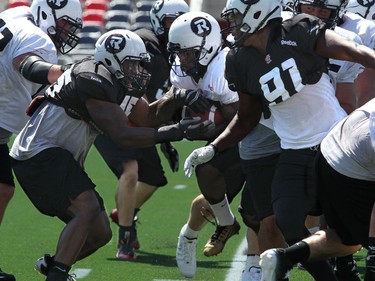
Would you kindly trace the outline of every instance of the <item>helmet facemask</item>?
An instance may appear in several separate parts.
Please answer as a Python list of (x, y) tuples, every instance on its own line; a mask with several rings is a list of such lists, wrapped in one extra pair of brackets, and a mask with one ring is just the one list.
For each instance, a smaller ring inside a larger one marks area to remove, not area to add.
[(227, 26), (229, 27), (222, 29), (222, 33), (226, 34), (230, 34), (232, 35), (234, 40), (230, 41), (226, 40), (226, 44), (231, 48), (232, 48), (243, 45), (244, 40), (250, 36), (250, 35), (242, 31), (241, 30), (242, 26), (247, 23), (243, 23), (243, 17), (241, 13), (235, 8), (231, 9), (229, 9), (223, 12), (222, 11), (221, 17), (227, 21)]
[[(295, 4), (294, 12), (298, 14), (302, 12), (301, 9), (301, 5), (305, 5), (322, 9), (326, 9), (330, 10), (330, 15), (326, 18), (321, 18), (322, 21), (326, 23), (326, 24), (329, 28), (333, 28), (336, 26), (340, 13), (342, 6), (345, 1), (335, 0), (328, 1), (318, 0), (298, 0)], [(309, 12), (306, 13), (310, 14)]]
[[(170, 42), (168, 44), (168, 50), (171, 54), (171, 58), (170, 60), (172, 65), (173, 65), (172, 69), (177, 76), (184, 77), (189, 76), (193, 77), (199, 74), (203, 66), (200, 61), (204, 59), (209, 52), (209, 50), (205, 50), (204, 46), (205, 44), (205, 38), (203, 38), (201, 46), (193, 46), (195, 47), (181, 49), (179, 44), (174, 44)], [(179, 68), (183, 71), (179, 73), (174, 70)], [(174, 58), (179, 57), (178, 61)]]
[(56, 29), (52, 27), (47, 31), (49, 36), (51, 37), (55, 44), (57, 49), (63, 54), (66, 54), (76, 47), (79, 42), (80, 38), (76, 35), (82, 28), (82, 24), (74, 20), (68, 16), (64, 16), (56, 20)]
[(225, 8), (221, 15), (221, 17), (227, 20), (229, 28), (232, 28), (232, 34), (235, 38), (235, 42), (229, 45), (236, 46), (243, 45), (244, 41), (249, 37), (263, 28), (272, 20), (281, 20), (281, 4), (280, 0), (228, 0)]
[(82, 27), (82, 8), (79, 0), (33, 0), (30, 9), (34, 19), (35, 24), (49, 36), (61, 54), (65, 54), (72, 50), (78, 43), (79, 39), (76, 35)]
[[(140, 54), (140, 57), (125, 57), (123, 61), (119, 62), (121, 71), (116, 72), (115, 75), (125, 89), (130, 94), (134, 96), (141, 95), (137, 97), (139, 97), (143, 95), (145, 91), (150, 80), (151, 76), (144, 67), (146, 63), (149, 63), (150, 59), (149, 55), (147, 53), (143, 54)], [(117, 60), (117, 57), (114, 53), (114, 55)]]

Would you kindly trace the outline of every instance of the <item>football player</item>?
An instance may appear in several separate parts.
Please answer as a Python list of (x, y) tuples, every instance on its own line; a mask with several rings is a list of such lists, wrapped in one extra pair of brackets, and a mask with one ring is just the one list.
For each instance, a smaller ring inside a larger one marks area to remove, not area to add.
[[(361, 37), (355, 34), (360, 32), (361, 28), (371, 32), (371, 24), (375, 28), (375, 24), (354, 15), (349, 12), (344, 15), (343, 11), (347, 2), (339, 0), (318, 1), (306, 0), (296, 0), (294, 13), (304, 13), (316, 16), (324, 21), (339, 34), (351, 40), (355, 40), (359, 44), (363, 43)], [(367, 69), (363, 75), (363, 65), (351, 62), (333, 59), (330, 58), (329, 73), (335, 83), (336, 89), (336, 95), (341, 105), (349, 115), (357, 106), (357, 98), (361, 104), (373, 95), (369, 88), (365, 92), (365, 96), (361, 94), (364, 91), (358, 91), (356, 85), (360, 85), (361, 88), (371, 85), (374, 82), (369, 77), (374, 73), (372, 69)], [(335, 273), (343, 280), (359, 281), (360, 280), (356, 264), (351, 255), (346, 257), (338, 257), (336, 260)], [(365, 37), (371, 38), (370, 34)], [(372, 42), (367, 39), (367, 43)], [(356, 79), (360, 77), (358, 82)]]
[[(279, 273), (285, 273), (285, 269), (297, 262), (318, 260), (327, 257), (344, 256), (357, 252), (362, 246), (368, 249), (366, 261), (365, 281), (375, 280), (375, 211), (374, 207), (375, 197), (375, 171), (374, 158), (375, 148), (371, 142), (375, 140), (373, 120), (369, 117), (375, 113), (375, 98), (355, 111), (335, 126), (321, 142), (321, 151), (318, 155), (316, 163), (319, 199), (330, 229), (322, 230), (286, 249), (271, 249), (261, 255), (261, 266), (268, 275), (262, 276), (264, 281), (278, 280), (279, 275), (274, 270), (280, 269)], [(338, 280), (354, 280), (347, 277)], [(277, 262), (269, 261), (276, 256)], [(284, 266), (280, 266), (283, 262)]]
[[(55, 255), (42, 257), (37, 264), (37, 270), (47, 275), (47, 280), (64, 281), (68, 278), (69, 270), (74, 263), (90, 255), (103, 246), (111, 239), (111, 231), (102, 198), (95, 190), (95, 186), (85, 172), (83, 166), (87, 154), (96, 136), (100, 133), (107, 133), (120, 147), (145, 147), (166, 141), (174, 141), (194, 135), (205, 134), (211, 124), (208, 122), (192, 125), (196, 120), (181, 120), (179, 123), (154, 129), (148, 126), (157, 127), (169, 120), (175, 104), (181, 104), (170, 95), (150, 105), (141, 96), (148, 82), (150, 76), (142, 66), (150, 59), (142, 39), (132, 32), (124, 30), (113, 30), (102, 35), (96, 43), (94, 59), (85, 59), (67, 69), (59, 79), (45, 91), (44, 97), (35, 98), (28, 111), (31, 118), (16, 138), (10, 153), (15, 174), (21, 186), (37, 209), (44, 215), (55, 216), (66, 224), (59, 237)], [(129, 120), (143, 128), (128, 128)]]
[[(108, 135), (99, 135), (95, 141), (95, 146), (111, 169), (119, 180), (116, 195), (116, 209), (111, 211), (111, 217), (119, 226), (117, 258), (124, 260), (134, 260), (136, 257), (135, 249), (139, 249), (140, 245), (137, 234), (136, 223), (141, 206), (149, 199), (158, 188), (166, 185), (167, 181), (156, 146), (139, 149), (124, 149), (116, 145)], [(168, 31), (171, 24), (179, 15), (189, 11), (189, 7), (184, 0), (159, 0), (154, 3), (150, 11), (150, 17), (152, 29), (144, 28), (136, 30), (135, 33), (140, 36), (146, 45), (146, 49), (151, 55), (150, 62), (145, 65), (146, 70), (151, 74), (150, 81), (144, 94), (149, 102), (153, 102), (157, 99), (161, 98), (164, 93), (168, 91), (170, 85), (169, 80), (169, 76), (170, 66), (168, 60), (169, 54), (166, 48)], [(164, 151), (169, 161), (173, 172), (178, 170), (178, 152), (170, 142), (161, 144), (162, 151)]]
[[(372, 15), (374, 12), (374, 1), (361, 1), (359, 0), (358, 3), (352, 3), (358, 1), (350, 1), (345, 8), (346, 10), (345, 14), (342, 15), (341, 20), (340, 26), (348, 30), (352, 31), (360, 36), (363, 44), (375, 50), (375, 21)], [(373, 78), (375, 75), (375, 71), (370, 68), (364, 68), (364, 70), (358, 77), (355, 82), (359, 96), (358, 97), (358, 102), (357, 106), (359, 107), (363, 105), (373, 98), (374, 98), (375, 88), (375, 82)], [(367, 12), (363, 13), (364, 9)]]
[[(3, 218), (6, 208), (14, 193), (14, 182), (10, 162), (8, 145), (11, 135), (19, 132), (28, 120), (25, 112), (33, 96), (47, 84), (54, 83), (62, 73), (61, 66), (56, 65), (58, 52), (65, 54), (77, 45), (79, 39), (76, 34), (82, 26), (82, 12), (79, 0), (63, 1), (34, 0), (30, 7), (24, 6), (8, 9), (0, 14), (0, 58), (1, 62), (0, 69), (0, 81), (2, 86), (0, 90), (0, 113), (1, 117), (0, 126), (0, 224)], [(0, 279), (15, 280), (13, 276), (8, 276), (0, 271)]]
[[(197, 167), (196, 172), (198, 185), (202, 193), (193, 200), (188, 221), (181, 229), (179, 236), (176, 254), (177, 265), (181, 273), (188, 278), (194, 276), (196, 271), (196, 249), (198, 234), (207, 222), (206, 219), (216, 218), (217, 224), (215, 232), (204, 247), (204, 253), (207, 257), (219, 254), (230, 237), (238, 233), (240, 227), (231, 210), (229, 204), (241, 190), (246, 178), (251, 180), (248, 184), (260, 190), (250, 197), (244, 195), (241, 204), (241, 214), (246, 225), (256, 232), (260, 231), (262, 240), (271, 245), (286, 245), (274, 222), (270, 196), (270, 182), (273, 176), (274, 164), (279, 152), (279, 140), (273, 131), (260, 124), (256, 130), (240, 143), (241, 150), (235, 145), (211, 161)], [(224, 77), (224, 64), (229, 48), (223, 48), (219, 24), (213, 17), (206, 13), (200, 12), (189, 12), (179, 17), (172, 25), (170, 30), (168, 47), (174, 59), (171, 74), (171, 80), (173, 85), (180, 88), (201, 90), (204, 97), (216, 104), (221, 111), (224, 122), (217, 126), (215, 135), (207, 136), (206, 140), (210, 141), (222, 132), (235, 115), (238, 108), (238, 96), (236, 92), (229, 89), (227, 82)], [(259, 266), (255, 263), (249, 263), (244, 273), (244, 278), (250, 274), (260, 276)], [(257, 201), (255, 215), (252, 207), (251, 197)], [(262, 250), (270, 248), (263, 243), (259, 243)], [(267, 231), (259, 227), (258, 217), (262, 226), (267, 225)], [(241, 163), (246, 173), (242, 173)], [(257, 257), (249, 256), (249, 260)]]
[[(240, 105), (238, 113), (223, 133), (208, 146), (194, 150), (186, 160), (184, 167), (187, 175), (197, 165), (211, 160), (241, 139), (257, 125), (263, 113), (265, 118), (272, 118), (275, 131), (280, 138), (282, 148), (272, 187), (272, 203), (278, 225), (289, 245), (298, 241), (310, 234), (304, 224), (306, 215), (310, 213), (316, 202), (316, 191), (313, 164), (321, 142), (331, 128), (346, 116), (346, 112), (340, 106), (335, 96), (335, 90), (328, 75), (327, 58), (333, 58), (352, 61), (370, 67), (375, 67), (375, 52), (367, 47), (345, 39), (331, 30), (319, 19), (313, 16), (301, 14), (282, 22), (280, 1), (250, 1), (228, 0), (222, 16), (229, 21), (235, 41), (226, 59), (226, 77), (230, 86), (238, 92)], [(325, 261), (303, 263), (309, 273), (317, 280), (335, 280), (336, 278), (329, 264)]]

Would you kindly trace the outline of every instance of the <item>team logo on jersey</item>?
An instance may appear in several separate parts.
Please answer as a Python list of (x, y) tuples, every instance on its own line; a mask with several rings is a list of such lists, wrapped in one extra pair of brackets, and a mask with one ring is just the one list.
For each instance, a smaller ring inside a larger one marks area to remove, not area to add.
[(68, 0), (47, 0), (47, 2), (48, 6), (52, 8), (53, 9), (60, 9), (66, 6), (68, 2)]
[(366, 7), (370, 7), (374, 5), (375, 0), (357, 0), (360, 5)]
[(286, 45), (290, 46), (297, 47), (297, 42), (292, 40), (281, 40), (281, 45)]
[(272, 62), (271, 58), (269, 54), (268, 53), (265, 57), (265, 62), (268, 64)]
[(113, 54), (114, 54), (118, 53), (124, 49), (126, 44), (126, 40), (125, 37), (120, 34), (112, 34), (106, 39), (105, 43), (105, 47), (107, 51)]
[(198, 36), (201, 37), (205, 37), (210, 34), (212, 30), (212, 26), (211, 24), (206, 18), (202, 17), (195, 17), (191, 22), (191, 28), (194, 33)]
[(153, 12), (154, 14), (155, 12), (155, 14), (161, 10), (164, 5), (164, 0), (158, 0), (160, 1), (156, 1), (152, 8)]

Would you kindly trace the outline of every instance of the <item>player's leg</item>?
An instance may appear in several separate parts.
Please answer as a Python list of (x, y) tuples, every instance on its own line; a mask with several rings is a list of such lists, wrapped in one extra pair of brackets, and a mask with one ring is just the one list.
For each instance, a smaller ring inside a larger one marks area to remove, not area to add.
[(6, 208), (13, 196), (15, 187), (14, 182), (11, 166), (9, 153), (9, 149), (7, 144), (9, 141), (12, 134), (4, 129), (0, 128), (0, 225), (5, 213)]
[[(299, 150), (282, 150), (272, 184), (272, 189), (273, 207), (276, 217), (276, 222), (288, 244), (291, 245), (301, 240), (310, 234), (305, 226), (305, 219), (307, 214), (312, 210), (316, 203), (316, 194), (317, 192), (315, 182), (314, 166), (316, 154), (316, 151), (308, 149), (301, 149)], [(319, 261), (317, 262), (302, 263), (305, 268), (315, 279), (322, 280), (337, 280), (328, 261)]]
[[(45, 272), (48, 275), (47, 280), (60, 280), (68, 278), (68, 273), (72, 265), (76, 262), (78, 258), (89, 255), (108, 242), (111, 237), (111, 231), (109, 227), (108, 219), (105, 214), (102, 200), (95, 190), (95, 186), (79, 164), (74, 159), (70, 153), (60, 148), (51, 148), (43, 151), (32, 158), (24, 161), (14, 161), (13, 167), (18, 180), (23, 189), (36, 208), (42, 213), (49, 216), (56, 216), (67, 224), (62, 231), (59, 238), (55, 254), (49, 265), (49, 270)], [(94, 227), (95, 235), (91, 236)]]
[(239, 232), (240, 226), (236, 220), (230, 208), (230, 203), (233, 199), (242, 189), (245, 180), (239, 160), (238, 147), (234, 145), (234, 147), (225, 151), (206, 164), (197, 166), (196, 173), (198, 184), (205, 198), (209, 203), (212, 211), (216, 219), (217, 225), (216, 230), (204, 247), (204, 255), (211, 256), (219, 254), (223, 249), (228, 239)]

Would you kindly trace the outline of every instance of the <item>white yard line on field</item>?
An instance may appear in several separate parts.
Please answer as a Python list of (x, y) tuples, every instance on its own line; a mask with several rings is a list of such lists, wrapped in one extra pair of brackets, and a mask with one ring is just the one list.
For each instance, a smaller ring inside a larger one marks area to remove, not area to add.
[(231, 266), (226, 275), (225, 281), (240, 281), (242, 277), (242, 272), (244, 268), (247, 256), (244, 254), (244, 250), (245, 252), (247, 248), (247, 242), (246, 238), (244, 238), (238, 248), (234, 256), (233, 255)]

